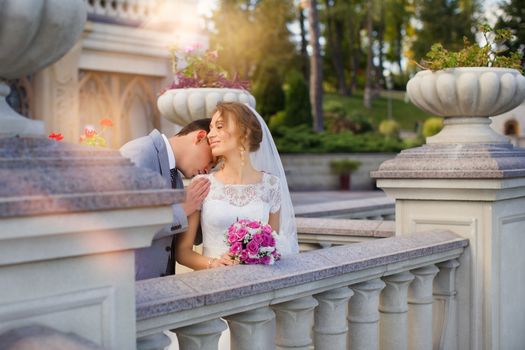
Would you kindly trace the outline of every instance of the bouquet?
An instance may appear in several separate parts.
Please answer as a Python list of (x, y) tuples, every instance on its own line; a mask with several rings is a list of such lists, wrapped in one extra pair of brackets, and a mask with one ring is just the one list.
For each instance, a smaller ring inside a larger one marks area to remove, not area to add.
[(277, 233), (273, 231), (270, 225), (265, 224), (255, 221), (243, 219), (232, 224), (229, 228), (226, 234), (226, 243), (229, 247), (229, 252), (233, 259), (237, 261), (241, 264), (256, 264), (271, 265), (280, 259), (280, 255), (276, 248)]

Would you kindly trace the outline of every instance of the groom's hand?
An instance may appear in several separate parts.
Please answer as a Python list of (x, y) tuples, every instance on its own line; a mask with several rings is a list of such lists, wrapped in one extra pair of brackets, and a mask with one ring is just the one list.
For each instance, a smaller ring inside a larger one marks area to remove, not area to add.
[(189, 216), (197, 210), (201, 208), (201, 204), (208, 193), (210, 188), (210, 181), (205, 178), (198, 178), (190, 183), (190, 184), (186, 189), (186, 199), (182, 206), (187, 216)]

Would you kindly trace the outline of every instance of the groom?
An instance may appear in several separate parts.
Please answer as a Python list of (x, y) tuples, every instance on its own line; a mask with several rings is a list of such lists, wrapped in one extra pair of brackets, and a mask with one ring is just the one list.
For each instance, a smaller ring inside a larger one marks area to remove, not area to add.
[[(186, 126), (169, 139), (157, 130), (153, 130), (149, 135), (130, 141), (121, 147), (120, 151), (123, 156), (129, 158), (136, 166), (149, 169), (161, 174), (166, 181), (174, 188), (183, 189), (183, 183), (179, 172), (189, 179), (198, 174), (208, 173), (215, 161), (208, 143), (207, 136), (209, 132), (210, 119), (206, 118), (194, 121)], [(175, 273), (175, 261), (173, 245), (174, 235), (187, 230), (187, 217), (200, 208), (203, 200), (209, 192), (209, 180), (200, 177), (186, 188), (186, 199), (183, 204), (173, 204), (173, 223), (157, 232), (150, 247), (142, 248), (135, 251), (135, 279), (140, 280), (168, 275)]]

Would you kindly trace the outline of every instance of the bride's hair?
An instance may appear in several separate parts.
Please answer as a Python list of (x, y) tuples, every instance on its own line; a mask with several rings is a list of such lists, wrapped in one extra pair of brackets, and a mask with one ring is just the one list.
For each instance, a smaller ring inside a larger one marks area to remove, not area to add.
[(247, 106), (241, 103), (235, 102), (221, 102), (217, 104), (216, 109), (212, 115), (218, 111), (226, 123), (232, 122), (240, 130), (240, 137), (247, 141), (242, 143), (248, 146), (248, 151), (253, 152), (258, 150), (262, 141), (262, 131), (261, 126), (257, 118)]

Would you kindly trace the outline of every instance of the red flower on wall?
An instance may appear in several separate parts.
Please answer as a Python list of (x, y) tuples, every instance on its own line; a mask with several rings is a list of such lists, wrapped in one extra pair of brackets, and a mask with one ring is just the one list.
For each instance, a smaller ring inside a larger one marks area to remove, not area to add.
[(59, 141), (63, 140), (64, 137), (63, 136), (61, 133), (50, 133), (48, 137), (51, 139), (53, 139), (57, 141)]

